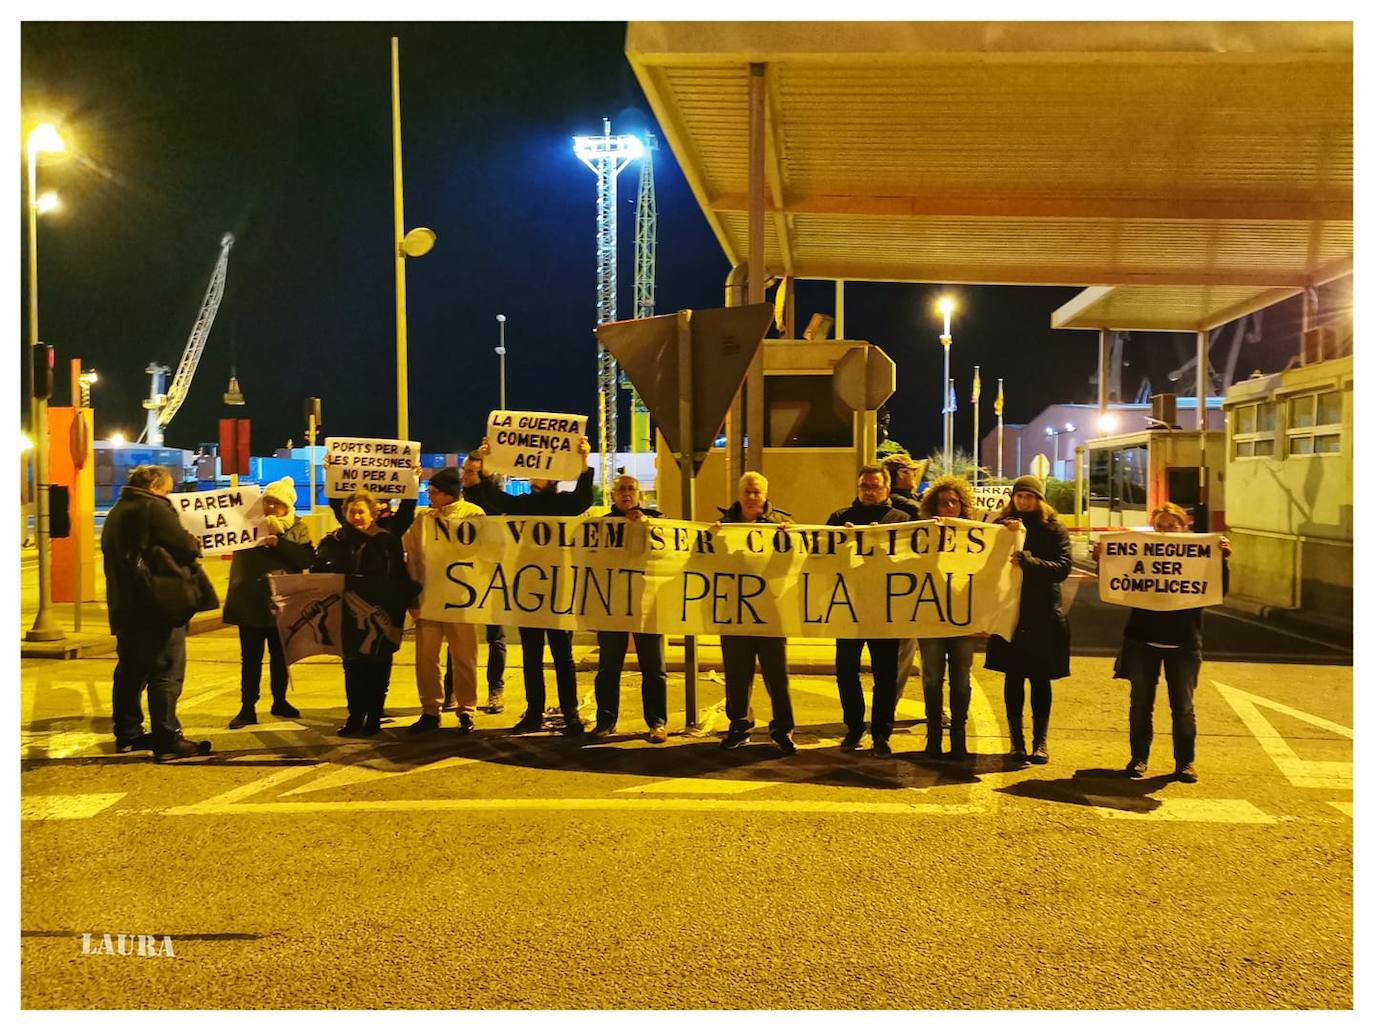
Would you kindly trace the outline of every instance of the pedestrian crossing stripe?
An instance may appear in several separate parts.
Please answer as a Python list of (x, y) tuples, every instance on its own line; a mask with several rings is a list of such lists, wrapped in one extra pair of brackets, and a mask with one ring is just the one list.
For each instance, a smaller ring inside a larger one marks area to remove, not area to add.
[(21, 820), (60, 820), (87, 819), (103, 811), (125, 797), (126, 793), (106, 793), (102, 794), (56, 795), (23, 795), (20, 800)]
[(1296, 787), (1338, 790), (1353, 790), (1353, 762), (1308, 760), (1302, 759), (1260, 712), (1261, 707), (1283, 714), (1343, 737), (1353, 739), (1353, 730), (1325, 719), (1213, 680), (1213, 684), (1236, 713), (1283, 775)]
[(1272, 824), (1278, 821), (1248, 801), (1237, 799), (1209, 799), (1166, 798), (1157, 800), (1158, 805), (1146, 811), (1123, 810), (1107, 805), (1094, 805), (1101, 818), (1112, 820), (1138, 820), (1162, 822), (1181, 822), (1243, 824)]

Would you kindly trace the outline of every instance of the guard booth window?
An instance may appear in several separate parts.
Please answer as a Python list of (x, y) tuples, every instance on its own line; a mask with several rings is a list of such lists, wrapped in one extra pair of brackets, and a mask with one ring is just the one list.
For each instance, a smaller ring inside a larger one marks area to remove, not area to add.
[(1148, 501), (1148, 447), (1144, 445), (1125, 445), (1118, 447), (1092, 450), (1089, 471), (1090, 504), (1117, 510), (1144, 510)]
[(765, 414), (764, 447), (850, 447), (854, 444), (852, 412), (835, 398), (831, 375), (767, 375), (764, 380)]

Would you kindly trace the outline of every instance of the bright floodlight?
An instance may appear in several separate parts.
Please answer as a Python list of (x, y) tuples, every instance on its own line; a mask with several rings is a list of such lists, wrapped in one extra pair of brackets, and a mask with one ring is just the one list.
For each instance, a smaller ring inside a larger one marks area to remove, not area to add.
[(506, 320), (506, 316), (503, 314), (498, 314), (496, 317), (498, 322), (504, 323)]
[(1117, 425), (1117, 421), (1114, 414), (1108, 413), (1101, 416), (1098, 421), (1100, 430), (1105, 433), (1110, 433), (1114, 431)]
[(21, 453), (26, 453), (32, 449), (34, 445), (33, 440), (26, 435), (21, 433), (20, 436), (20, 449)]
[(937, 307), (940, 313), (948, 317), (954, 309), (954, 303), (952, 299), (946, 296), (941, 298), (938, 303)]
[(599, 160), (609, 159), (628, 162), (639, 158), (644, 152), (644, 145), (637, 137), (630, 135), (620, 135), (616, 136), (603, 135), (599, 136), (575, 136), (573, 139), (575, 155), (587, 165), (592, 166)]
[(127, 443), (127, 439), (122, 432), (114, 432), (109, 439), (109, 443), (116, 446), (122, 446)]
[(57, 130), (51, 123), (43, 123), (33, 129), (29, 135), (27, 145), (31, 155), (43, 152), (59, 153), (65, 151), (65, 144)]
[(1045, 435), (1053, 436), (1056, 431), (1052, 426), (1046, 426), (1044, 431)]
[(1075, 426), (1071, 423), (1066, 423), (1064, 427), (1064, 431), (1071, 433), (1075, 431)]
[(43, 214), (57, 210), (60, 206), (60, 202), (57, 194), (51, 191), (47, 191), (36, 198), (35, 203), (35, 209), (39, 214)]

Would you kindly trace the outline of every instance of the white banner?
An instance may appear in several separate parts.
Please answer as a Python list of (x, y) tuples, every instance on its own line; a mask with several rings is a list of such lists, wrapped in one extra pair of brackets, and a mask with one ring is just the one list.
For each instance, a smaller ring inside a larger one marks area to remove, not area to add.
[(1218, 534), (1168, 534), (1140, 531), (1102, 534), (1099, 564), (1099, 597), (1107, 603), (1151, 610), (1177, 610), (1221, 604), (1223, 600), (1222, 579), (1222, 559)]
[(1024, 531), (963, 520), (927, 521), (854, 528), (761, 524), (727, 524), (714, 532), (709, 524), (664, 520), (630, 522), (623, 519), (484, 517), (453, 522), (426, 519), (421, 543), (425, 588), (421, 597), (421, 619), (576, 630), (623, 630), (655, 633), (825, 637), (942, 637), (988, 632), (1011, 638), (1018, 618), (1021, 572), (1009, 559), (1023, 545)]
[(1001, 511), (1010, 501), (1013, 487), (1009, 484), (1004, 485), (980, 485), (973, 490), (976, 507), (994, 512)]
[(414, 499), (418, 497), (419, 474), (416, 468), (420, 452), (420, 442), (389, 439), (329, 437), (325, 440), (326, 452), (324, 460), (326, 497), (343, 498), (360, 489), (366, 489), (379, 498)]
[(487, 473), (555, 480), (577, 480), (586, 466), (586, 460), (578, 451), (579, 440), (586, 435), (587, 416), (498, 410), (490, 413), (487, 431), (489, 454), (483, 463)]
[(168, 495), (177, 511), (182, 526), (198, 540), (203, 555), (225, 554), (256, 545), (258, 538), (266, 534), (260, 489), (255, 485), (245, 485), (240, 487), (196, 492), (179, 492)]

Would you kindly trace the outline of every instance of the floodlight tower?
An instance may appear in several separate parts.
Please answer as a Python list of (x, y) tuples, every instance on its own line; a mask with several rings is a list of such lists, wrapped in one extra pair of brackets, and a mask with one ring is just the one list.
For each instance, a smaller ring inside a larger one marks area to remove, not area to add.
[[(573, 139), (575, 155), (597, 176), (597, 326), (617, 319), (616, 280), (617, 244), (616, 182), (618, 174), (644, 151), (642, 143), (632, 135), (611, 136), (609, 118), (603, 118), (603, 134), (599, 136), (577, 136)], [(617, 445), (616, 416), (617, 367), (614, 358), (597, 343), (599, 445), (601, 456), (601, 481), (603, 491), (609, 491)]]
[[(643, 156), (640, 161), (640, 173), (636, 213), (634, 304), (634, 318), (648, 318), (654, 314), (655, 302), (657, 220), (653, 162), (653, 153), (659, 148), (655, 136), (646, 132)], [(651, 450), (648, 411), (641, 398), (631, 383), (625, 380), (622, 385), (630, 391), (631, 411), (631, 431), (630, 450), (634, 453)]]

